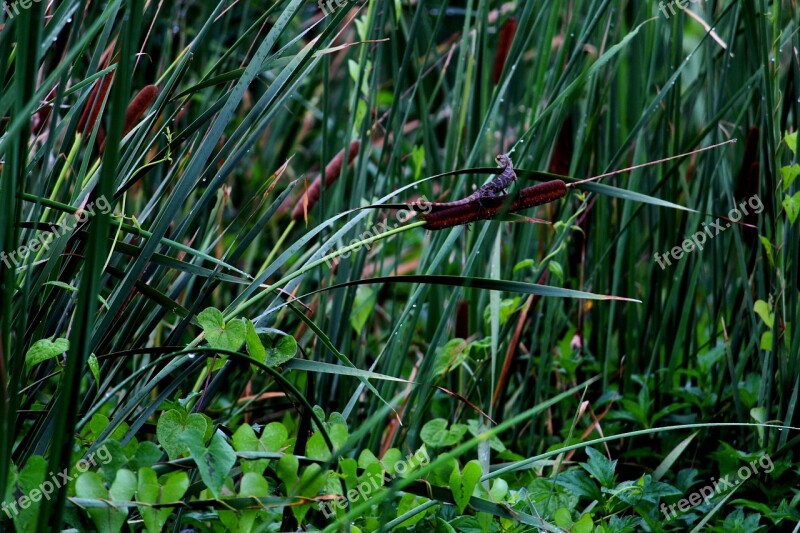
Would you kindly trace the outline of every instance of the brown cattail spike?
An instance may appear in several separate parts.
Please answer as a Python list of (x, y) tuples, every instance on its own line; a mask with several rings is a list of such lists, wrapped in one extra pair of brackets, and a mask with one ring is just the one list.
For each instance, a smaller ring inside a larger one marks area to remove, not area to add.
[(80, 118), (77, 128), (77, 132), (81, 134), (90, 134), (94, 128), (112, 81), (115, 71), (111, 71), (96, 83), (90, 94), (83, 112)]
[(513, 42), (517, 27), (517, 22), (515, 18), (510, 18), (502, 27), (500, 34), (494, 65), (493, 78), (494, 85), (497, 85), (501, 76), (510, 50)]
[(522, 190), (517, 198), (508, 205), (505, 205), (510, 196), (501, 196), (481, 199), (471, 203), (427, 214), (424, 218), (426, 222), (425, 228), (431, 230), (440, 230), (481, 220), (490, 219), (504, 212), (514, 212), (538, 205), (549, 203), (566, 196), (568, 186), (561, 180), (552, 180)]
[[(321, 191), (321, 175), (318, 175), (305, 194), (301, 196), (294, 208), (292, 214), (292, 220), (304, 220), (308, 211), (312, 209), (320, 197)], [(338, 178), (341, 174), (344, 163), (345, 150), (344, 149), (339, 152), (334, 157), (325, 167), (325, 178), (326, 188), (331, 186)], [(356, 140), (350, 143), (348, 154), (347, 164), (351, 163), (358, 153), (360, 146), (360, 141)]]
[[(139, 122), (146, 111), (153, 103), (156, 99), (159, 93), (158, 87), (154, 85), (147, 85), (132, 99), (127, 108), (124, 122), (123, 133), (123, 137), (132, 130), (135, 125)], [(100, 146), (100, 154), (104, 151), (105, 144), (104, 139)]]
[(512, 204), (512, 210), (514, 211), (552, 202), (566, 196), (567, 190), (565, 182), (561, 180), (552, 180), (522, 190), (517, 201)]
[(127, 108), (125, 117), (123, 135), (129, 133), (142, 117), (146, 111), (153, 103), (156, 99), (159, 93), (158, 87), (154, 85), (147, 85), (135, 96)]

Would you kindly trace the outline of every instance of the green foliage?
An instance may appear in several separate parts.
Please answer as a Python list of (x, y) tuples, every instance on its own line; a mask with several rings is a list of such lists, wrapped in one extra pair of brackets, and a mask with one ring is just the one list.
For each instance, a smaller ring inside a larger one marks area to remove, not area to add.
[(101, 499), (112, 503), (107, 508), (97, 509), (90, 509), (88, 512), (97, 531), (101, 533), (110, 533), (120, 531), (128, 515), (128, 508), (112, 506), (114, 502), (127, 502), (131, 500), (137, 489), (136, 478), (135, 474), (129, 470), (121, 469), (117, 473), (114, 481), (108, 489), (104, 484), (103, 478), (94, 472), (88, 472), (81, 475), (76, 481), (76, 493), (78, 497), (83, 498)]
[(207, 438), (207, 434), (212, 430), (207, 416), (195, 413), (188, 414), (184, 411), (173, 409), (162, 414), (158, 420), (157, 433), (158, 439), (170, 459), (176, 459), (187, 451), (189, 443), (193, 440), (198, 441), (201, 445)]
[(221, 312), (214, 308), (208, 308), (197, 315), (198, 321), (202, 328), (206, 339), (212, 348), (231, 351), (237, 351), (244, 342), (246, 333), (246, 327), (244, 322), (240, 320), (225, 321)]
[(477, 461), (470, 461), (465, 466), (463, 471), (459, 471), (457, 465), (450, 474), (449, 485), (451, 490), (459, 513), (463, 513), (477, 485), (482, 473), (480, 465)]
[[(17, 3), (0, 15), (0, 465), (1, 531), (363, 531), (522, 532), (743, 531), (791, 529), (800, 520), (797, 445), (797, 428), (800, 363), (800, 223), (797, 76), (797, 14), (783, 2), (693, 2), (671, 14), (675, 2), (599, 0), (560, 2), (322, 2), (279, 0), (273, 2), (63, 1)], [(429, 231), (408, 203), (458, 200), (493, 178), (497, 153), (511, 153), (518, 178), (510, 193), (559, 176), (570, 185), (566, 196), (522, 211), (441, 231)], [(714, 481), (758, 466), (747, 481), (670, 517), (663, 512)], [(680, 156), (735, 137), (741, 142)], [(735, 225), (732, 208), (750, 209)], [(690, 253), (681, 243), (704, 236)], [(726, 230), (709, 236), (717, 216)]]
[(69, 348), (69, 340), (62, 338), (52, 341), (48, 339), (41, 339), (33, 344), (25, 355), (26, 366), (29, 368), (54, 358), (66, 352)]
[[(143, 467), (138, 470), (136, 500), (145, 504), (160, 504), (180, 502), (189, 487), (189, 478), (185, 472), (177, 472), (171, 475), (165, 475), (159, 478), (156, 472), (150, 467)], [(148, 532), (162, 531), (169, 517), (173, 511), (172, 507), (160, 508), (153, 508), (147, 505), (140, 505), (138, 508)]]

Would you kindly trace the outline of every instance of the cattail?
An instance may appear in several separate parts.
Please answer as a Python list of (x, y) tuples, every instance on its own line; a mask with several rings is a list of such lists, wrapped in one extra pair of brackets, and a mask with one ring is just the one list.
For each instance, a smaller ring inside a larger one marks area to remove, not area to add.
[(159, 90), (157, 86), (152, 84), (144, 87), (133, 99), (127, 108), (125, 118), (124, 125), (123, 136), (130, 132), (139, 121), (147, 110), (154, 102), (159, 94)]
[[(158, 87), (154, 85), (147, 85), (132, 99), (126, 110), (123, 131), (123, 137), (132, 130), (134, 126), (138, 123), (146, 111), (153, 103), (156, 99), (159, 93)], [(100, 146), (100, 153), (102, 154), (106, 143), (103, 141)]]
[(90, 134), (94, 127), (106, 96), (110, 87), (115, 71), (107, 73), (101, 80), (99, 80), (95, 85), (90, 94), (87, 105), (82, 114), (78, 123), (77, 132), (81, 134)]
[(563, 123), (558, 134), (553, 154), (549, 168), (550, 173), (561, 175), (568, 175), (574, 150), (574, 141), (571, 117), (568, 116)]
[[(98, 128), (96, 137), (96, 141), (101, 147), (102, 148), (105, 146), (106, 136), (105, 130), (103, 125), (101, 123)], [(102, 154), (102, 149), (101, 152)]]
[(512, 205), (512, 210), (515, 211), (552, 202), (566, 196), (567, 188), (564, 181), (556, 179), (538, 184), (534, 186), (526, 188), (521, 191), (518, 199)]
[[(319, 200), (321, 192), (321, 175), (318, 175), (305, 194), (301, 196), (292, 213), (292, 220), (296, 220), (305, 219), (307, 213), (316, 203)], [(344, 162), (345, 150), (343, 149), (325, 166), (325, 178), (326, 188), (331, 186), (341, 174)], [(355, 140), (350, 143), (347, 164), (350, 164), (358, 153), (360, 146), (360, 141)]]
[(514, 39), (517, 27), (517, 23), (516, 19), (512, 17), (503, 25), (500, 34), (497, 51), (495, 57), (493, 77), (494, 85), (497, 85), (502, 74), (507, 58), (509, 52)]
[(508, 196), (481, 199), (469, 204), (462, 205), (425, 215), (424, 219), (426, 223), (425, 228), (431, 230), (440, 230), (481, 220), (490, 219), (504, 211), (513, 212), (551, 202), (566, 196), (567, 190), (566, 184), (561, 180), (552, 180), (522, 190), (517, 198), (507, 207), (503, 205)]

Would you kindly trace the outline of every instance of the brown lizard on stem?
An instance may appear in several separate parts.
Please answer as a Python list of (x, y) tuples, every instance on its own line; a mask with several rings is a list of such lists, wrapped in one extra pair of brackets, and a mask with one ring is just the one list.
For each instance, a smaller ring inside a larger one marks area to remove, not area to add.
[(432, 211), (438, 211), (464, 205), (476, 203), (480, 204), (481, 199), (498, 197), (504, 194), (506, 190), (517, 178), (513, 168), (513, 163), (508, 154), (501, 154), (496, 156), (495, 160), (502, 170), (493, 180), (477, 189), (473, 194), (461, 199), (449, 202), (428, 202), (410, 205), (417, 207), (423, 207)]

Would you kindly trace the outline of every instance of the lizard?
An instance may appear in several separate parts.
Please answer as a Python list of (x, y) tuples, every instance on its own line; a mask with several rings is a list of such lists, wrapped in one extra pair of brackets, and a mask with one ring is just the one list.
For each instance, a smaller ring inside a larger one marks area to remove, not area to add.
[(428, 202), (411, 205), (429, 208), (437, 211), (454, 207), (475, 203), (480, 203), (481, 199), (500, 196), (506, 192), (506, 190), (517, 178), (516, 174), (513, 168), (513, 163), (508, 154), (500, 154), (495, 157), (496, 162), (502, 170), (493, 180), (480, 187), (472, 194), (464, 198), (449, 202)]

